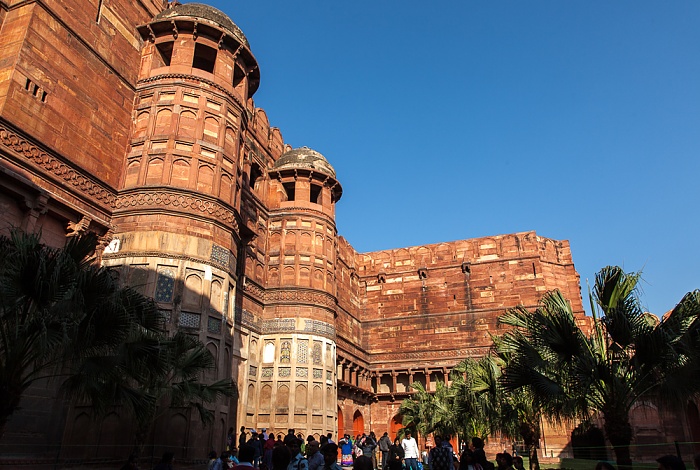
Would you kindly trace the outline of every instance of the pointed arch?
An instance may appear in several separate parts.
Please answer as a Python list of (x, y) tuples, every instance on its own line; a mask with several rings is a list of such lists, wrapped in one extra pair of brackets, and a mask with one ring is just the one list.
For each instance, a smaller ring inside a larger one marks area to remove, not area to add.
[(223, 290), (222, 281), (219, 279), (215, 279), (211, 282), (210, 295), (210, 309), (222, 314), (222, 296)]
[(138, 114), (134, 122), (134, 127), (133, 138), (136, 139), (147, 136), (148, 125), (149, 123), (150, 113), (147, 111), (142, 111), (138, 113)]
[(208, 165), (200, 165), (198, 170), (197, 183), (197, 190), (201, 192), (211, 193), (213, 189), (214, 171), (212, 167)]
[(260, 394), (260, 409), (262, 410), (269, 411), (271, 407), (272, 393), (272, 386), (269, 384), (264, 384), (261, 389)]
[(364, 433), (364, 419), (362, 414), (360, 410), (356, 410), (353, 416), (353, 436)]
[(247, 403), (249, 407), (255, 407), (256, 402), (255, 397), (255, 388), (254, 384), (250, 383), (248, 387), (248, 390)]
[(203, 135), (203, 139), (214, 143), (218, 143), (219, 129), (219, 123), (218, 119), (212, 116), (207, 116), (204, 121)]
[(195, 112), (185, 110), (180, 113), (179, 125), (178, 132), (179, 137), (194, 138), (196, 134), (197, 118)]
[(295, 393), (295, 407), (305, 409), (307, 406), (307, 401), (308, 399), (307, 394), (308, 390), (305, 384), (300, 384), (296, 386)]
[(344, 425), (344, 420), (343, 411), (341, 407), (337, 405), (337, 420), (338, 436), (339, 438), (345, 434)]
[(125, 187), (128, 188), (136, 186), (138, 182), (140, 170), (140, 159), (134, 159), (129, 162), (126, 170), (125, 181)]
[(156, 118), (156, 122), (155, 126), (154, 135), (169, 134), (171, 133), (172, 117), (172, 111), (167, 108), (163, 108), (157, 112)]
[(219, 198), (230, 205), (232, 202), (232, 180), (231, 176), (226, 173), (223, 173), (221, 179), (219, 194)]
[(299, 286), (305, 287), (309, 287), (311, 283), (310, 277), (310, 270), (308, 267), (302, 266), (299, 270)]
[(185, 289), (183, 295), (183, 304), (185, 305), (197, 307), (201, 306), (203, 280), (201, 276), (197, 274), (188, 274), (185, 281)]
[(316, 384), (313, 388), (312, 399), (312, 403), (313, 409), (321, 409), (322, 407), (322, 389), (320, 385)]
[(276, 408), (287, 408), (289, 405), (289, 389), (288, 385), (284, 384), (278, 387), (276, 401)]
[(171, 179), (171, 185), (186, 188), (189, 186), (190, 168), (190, 164), (187, 160), (183, 159), (178, 159), (173, 162), (172, 168)]
[(147, 169), (146, 180), (146, 185), (158, 185), (162, 184), (163, 169), (164, 165), (163, 159), (159, 158), (154, 158), (149, 161)]
[(235, 130), (231, 126), (227, 126), (225, 130), (225, 134), (224, 149), (225, 153), (230, 156), (235, 155), (236, 151), (236, 142), (237, 142)]
[(400, 429), (403, 428), (403, 418), (400, 414), (396, 414), (391, 418), (389, 425), (389, 434), (392, 441), (395, 439)]

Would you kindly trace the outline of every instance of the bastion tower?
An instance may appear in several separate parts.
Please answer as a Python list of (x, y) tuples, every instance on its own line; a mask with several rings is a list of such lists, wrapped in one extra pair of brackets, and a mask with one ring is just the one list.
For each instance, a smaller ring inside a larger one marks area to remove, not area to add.
[[(137, 28), (143, 40), (132, 118), (131, 132), (118, 196), (113, 213), (114, 239), (102, 255), (105, 265), (119, 266), (125, 281), (155, 299), (162, 311), (169, 329), (184, 329), (204, 342), (216, 359), (216, 370), (207, 374), (206, 381), (231, 377), (239, 352), (232, 335), (237, 284), (241, 273), (240, 254), (253, 233), (247, 228), (247, 212), (241, 210), (241, 189), (249, 177), (244, 161), (245, 150), (242, 143), (252, 115), (247, 106), (259, 83), (258, 67), (243, 33), (226, 15), (214, 8), (200, 4), (172, 4), (148, 22)], [(224, 400), (215, 407), (216, 419), (212, 434), (220, 440), (235, 412), (235, 401)], [(166, 422), (169, 428), (185, 431), (196, 418), (175, 412)]]
[[(335, 319), (337, 302), (335, 277), (336, 245), (335, 204), (343, 193), (333, 168), (321, 154), (305, 147), (294, 149), (284, 146), (279, 131), (269, 126), (263, 112), (251, 102), (260, 80), (259, 68), (244, 34), (225, 14), (205, 4), (173, 4), (138, 29), (143, 41), (129, 143), (112, 220), (115, 238), (102, 256), (105, 264), (118, 267), (125, 281), (156, 300), (170, 329), (184, 329), (204, 342), (217, 360), (217, 368), (204, 379), (232, 378), (238, 384), (239, 400), (219, 402), (212, 436), (222, 436), (229, 425), (280, 430), (294, 428), (305, 435), (337, 432)], [(175, 413), (163, 422), (170, 428), (192, 429), (195, 418)]]
[[(336, 244), (335, 203), (340, 199), (342, 191), (334, 170), (322, 154), (305, 147), (285, 152), (270, 168), (265, 179), (265, 197), (269, 211), (267, 230), (265, 305), (260, 339), (253, 344), (249, 367), (240, 372), (248, 375), (248, 385), (239, 416), (246, 415), (246, 424), (277, 430), (294, 428), (305, 436), (337, 432), (336, 347), (335, 336), (336, 298)], [(246, 290), (260, 290), (260, 286), (253, 287), (247, 279)]]

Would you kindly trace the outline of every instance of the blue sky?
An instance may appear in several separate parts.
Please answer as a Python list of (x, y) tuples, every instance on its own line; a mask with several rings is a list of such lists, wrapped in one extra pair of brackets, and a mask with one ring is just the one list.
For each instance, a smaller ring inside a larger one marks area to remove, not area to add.
[(417, 1), (396, 0), (235, 2), (210, 0), (210, 4), (226, 12), (243, 30), (261, 67), (261, 86), (254, 99), (292, 147), (306, 145), (324, 154), (335, 168), (345, 193), (337, 207), (337, 230), (360, 252), (533, 230), (542, 236), (570, 241), (575, 264), (584, 285), (605, 264), (621, 265), (628, 271), (643, 270), (643, 302), (647, 309), (659, 315), (672, 308), (685, 292), (700, 287), (700, 251), (697, 246), (700, 158), (700, 2), (694, 1)]

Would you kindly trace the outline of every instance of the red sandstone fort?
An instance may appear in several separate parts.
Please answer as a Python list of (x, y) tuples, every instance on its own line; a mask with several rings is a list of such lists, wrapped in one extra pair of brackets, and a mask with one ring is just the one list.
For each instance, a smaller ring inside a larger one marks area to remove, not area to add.
[[(483, 355), (497, 329), (496, 319), (505, 309), (521, 304), (532, 308), (545, 291), (558, 287), (583, 319), (579, 280), (568, 243), (527, 232), (360, 254), (336, 231), (335, 206), (342, 200), (342, 176), (335, 173), (332, 154), (324, 156), (308, 147), (291, 149), (253, 101), (261, 73), (245, 34), (224, 13), (203, 4), (164, 4), (162, 0), (0, 0), (0, 231), (15, 225), (29, 231), (41, 229), (46, 243), (61, 246), (67, 235), (88, 230), (102, 236), (102, 263), (115, 268), (126, 281), (157, 301), (170, 329), (185, 328), (205, 343), (218, 362), (209, 379), (234, 377), (241, 398), (217, 403), (215, 424), (204, 430), (194, 415), (174, 410), (160, 421), (156, 431), (188, 457), (203, 456), (212, 448), (222, 450), (227, 428), (243, 426), (282, 432), (291, 427), (306, 435), (395, 431), (401, 425), (397, 410), (415, 381), (433, 390), (462, 358)], [(51, 385), (33, 388), (7, 429), (5, 441), (19, 447), (62, 444), (64, 457), (109, 453), (130, 442), (129, 421), (116, 412), (99, 421), (92, 420), (89, 410), (54, 399)], [(636, 422), (638, 432), (658, 429), (658, 415)], [(566, 435), (550, 437), (549, 447), (557, 451), (567, 445)], [(652, 438), (683, 430), (668, 424)]]

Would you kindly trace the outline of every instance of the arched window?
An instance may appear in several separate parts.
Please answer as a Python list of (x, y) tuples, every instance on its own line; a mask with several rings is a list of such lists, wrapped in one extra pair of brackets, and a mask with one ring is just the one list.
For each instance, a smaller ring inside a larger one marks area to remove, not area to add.
[(263, 356), (263, 362), (266, 363), (270, 363), (274, 362), (275, 358), (275, 346), (273, 342), (267, 342), (264, 347)]

